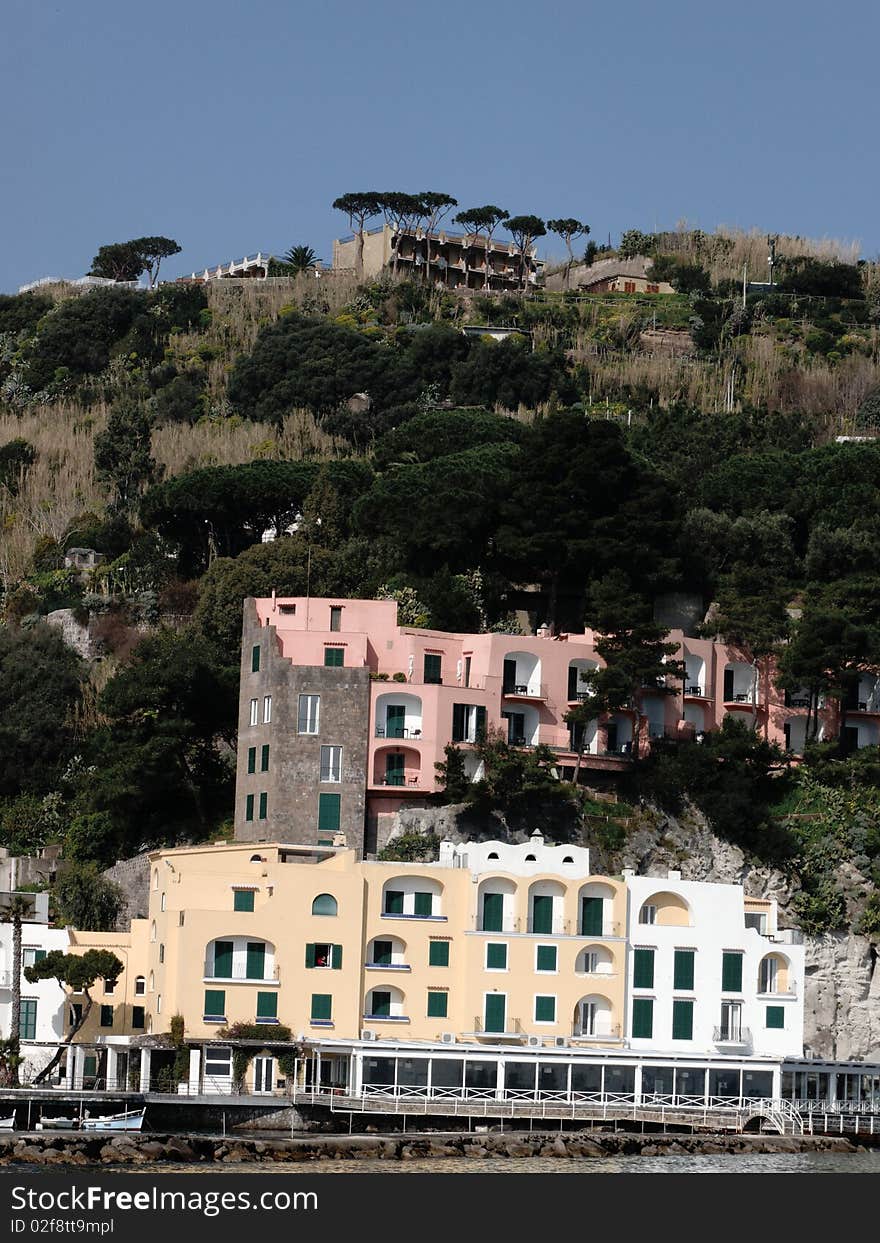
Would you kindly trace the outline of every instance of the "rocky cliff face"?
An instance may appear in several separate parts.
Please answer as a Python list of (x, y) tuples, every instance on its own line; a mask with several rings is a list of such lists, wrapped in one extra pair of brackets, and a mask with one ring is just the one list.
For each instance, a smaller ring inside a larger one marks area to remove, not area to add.
[[(805, 1050), (822, 1058), (880, 1060), (880, 980), (876, 947), (867, 937), (842, 931), (805, 937)], [(671, 869), (680, 869), (683, 879), (741, 884), (748, 895), (776, 899), (782, 927), (798, 927), (791, 901), (799, 888), (798, 880), (774, 868), (751, 866), (741, 849), (716, 837), (698, 811), (676, 819), (650, 809), (642, 809), (629, 831), (624, 849), (612, 858), (588, 839), (582, 843), (591, 847), (593, 870), (617, 873), (623, 868), (632, 868), (637, 874), (663, 876)], [(465, 806), (405, 810), (397, 815), (389, 840), (404, 833), (421, 832), (456, 841), (497, 839), (515, 841), (526, 841), (527, 833), (510, 833), (501, 817), (476, 818)], [(846, 895), (847, 917), (852, 922), (856, 919), (865, 879), (849, 864), (842, 864), (838, 875)]]

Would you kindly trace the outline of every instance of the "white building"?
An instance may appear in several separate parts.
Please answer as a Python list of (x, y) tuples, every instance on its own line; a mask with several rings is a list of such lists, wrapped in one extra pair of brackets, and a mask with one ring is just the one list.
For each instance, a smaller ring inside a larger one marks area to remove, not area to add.
[[(48, 893), (12, 894), (4, 892), (0, 894), (0, 906), (7, 908), (11, 897), (25, 897), (33, 899), (33, 913), (22, 922), (22, 951), (20, 1049), (23, 1060), (19, 1072), (21, 1081), (27, 1084), (49, 1061), (64, 1033), (65, 992), (54, 980), (43, 980), (33, 984), (26, 980), (23, 970), (51, 950), (68, 950), (69, 936), (66, 929), (49, 928), (48, 923)], [(13, 991), (13, 924), (4, 921), (0, 926), (0, 1032), (6, 1037), (10, 1037)]]

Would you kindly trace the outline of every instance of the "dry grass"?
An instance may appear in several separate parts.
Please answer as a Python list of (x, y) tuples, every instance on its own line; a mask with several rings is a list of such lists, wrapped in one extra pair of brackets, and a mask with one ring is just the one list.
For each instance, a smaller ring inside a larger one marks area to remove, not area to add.
[[(662, 234), (662, 252), (677, 254), (690, 261), (699, 262), (708, 269), (714, 283), (724, 279), (741, 280), (745, 265), (749, 280), (759, 281), (768, 279), (768, 253), (767, 232), (756, 228), (747, 231), (722, 225), (712, 234), (703, 233), (688, 226), (687, 221), (680, 221), (675, 231)], [(807, 255), (822, 260), (855, 264), (860, 257), (860, 242), (829, 238), (813, 239), (792, 235), (779, 234), (776, 247), (777, 259)]]

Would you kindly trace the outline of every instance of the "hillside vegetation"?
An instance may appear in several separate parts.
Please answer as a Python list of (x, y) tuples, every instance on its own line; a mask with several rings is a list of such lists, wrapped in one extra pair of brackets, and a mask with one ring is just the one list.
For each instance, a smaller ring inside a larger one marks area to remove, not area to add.
[[(82, 864), (103, 864), (146, 846), (217, 834), (231, 816), (241, 598), (272, 592), (323, 594), (398, 598), (404, 623), (464, 630), (511, 630), (523, 583), (538, 589), (542, 617), (558, 627), (606, 629), (619, 698), (639, 688), (661, 658), (663, 634), (650, 621), (656, 595), (683, 590), (716, 605), (712, 627), (754, 659), (776, 652), (788, 687), (831, 698), (845, 696), (861, 670), (880, 668), (880, 442), (836, 443), (834, 436), (880, 425), (880, 285), (876, 269), (831, 244), (779, 239), (776, 290), (741, 295), (743, 254), (759, 270), (754, 236), (680, 233), (623, 237), (622, 250), (650, 254), (656, 273), (677, 288), (670, 296), (552, 294), (462, 297), (391, 279), (364, 285), (306, 274), (276, 281), (162, 285), (150, 292), (110, 288), (0, 297), (0, 843), (23, 851), (57, 839)], [(815, 848), (784, 814), (804, 781), (853, 792), (871, 821), (877, 784), (876, 751), (850, 758), (836, 741), (812, 742), (806, 764), (793, 776), (787, 758), (731, 727), (704, 749), (667, 744), (639, 767), (630, 796), (673, 808), (684, 796), (701, 805), (717, 830), (758, 856), (813, 868), (818, 926), (841, 918)], [(590, 815), (577, 790), (549, 795), (541, 774), (506, 757), (512, 781), (470, 791), (481, 807), (517, 791), (532, 818), (566, 804), (560, 823)], [(62, 607), (88, 623), (100, 659), (82, 663), (43, 619)], [(95, 548), (105, 560), (89, 573), (64, 568), (66, 550)], [(843, 848), (872, 875), (879, 852), (871, 834)], [(501, 342), (459, 328), (501, 323), (523, 331)], [(665, 354), (653, 334), (666, 331), (678, 344)]]

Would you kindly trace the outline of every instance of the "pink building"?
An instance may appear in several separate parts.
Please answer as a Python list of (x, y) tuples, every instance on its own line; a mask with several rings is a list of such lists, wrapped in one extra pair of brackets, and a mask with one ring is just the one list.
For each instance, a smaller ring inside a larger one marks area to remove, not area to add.
[[(772, 668), (755, 666), (728, 644), (669, 632), (687, 671), (684, 681), (669, 681), (673, 694), (644, 687), (633, 706), (581, 727), (567, 725), (564, 717), (590, 691), (581, 676), (601, 665), (592, 633), (551, 635), (457, 634), (398, 626), (396, 601), (269, 598), (245, 601), (237, 835), (253, 837), (254, 829), (240, 833), (241, 811), (253, 826), (258, 796), (265, 809), (263, 832), (270, 836), (270, 790), (258, 790), (262, 774), (251, 772), (243, 757), (256, 755), (256, 741), (268, 748), (270, 732), (288, 777), (271, 798), (299, 808), (296, 824), (275, 823), (276, 831), (306, 842), (301, 815), (313, 816), (316, 833), (344, 833), (349, 845), (363, 846), (356, 838), (358, 821), (365, 816), (369, 841), (378, 823), (405, 802), (417, 802), (438, 789), (436, 766), (450, 741), (463, 746), (470, 775), (479, 777), (477, 755), (468, 748), (486, 726), (503, 730), (513, 745), (546, 744), (556, 752), (562, 776), (573, 777), (575, 766), (610, 772), (627, 768), (638, 744), (644, 754), (654, 737), (689, 737), (718, 728), (727, 714), (738, 717), (770, 740), (795, 753), (804, 749), (808, 692), (788, 696), (774, 688)], [(271, 636), (270, 657), (278, 673), (298, 679), (295, 699), (281, 692), (270, 722), (254, 721), (255, 632), (264, 644)], [(865, 679), (844, 723), (852, 746), (877, 744), (880, 721), (880, 695), (872, 679)], [(818, 705), (819, 737), (836, 733), (836, 712)], [(307, 807), (304, 787), (310, 780), (319, 787)], [(310, 763), (302, 751), (310, 746), (314, 752)], [(331, 786), (345, 786), (334, 796)]]

